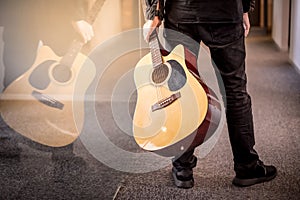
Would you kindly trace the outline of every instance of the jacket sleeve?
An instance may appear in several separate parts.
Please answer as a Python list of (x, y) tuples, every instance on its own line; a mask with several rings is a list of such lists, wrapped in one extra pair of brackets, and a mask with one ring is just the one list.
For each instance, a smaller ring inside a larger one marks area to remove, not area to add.
[(255, 0), (242, 0), (243, 6), (243, 12), (245, 13), (251, 11), (253, 11), (255, 7)]
[(72, 20), (77, 21), (77, 20), (81, 20), (85, 19), (87, 15), (88, 5), (87, 1), (79, 0), (67, 0), (71, 3), (68, 4), (72, 14), (71, 13)]
[(150, 20), (154, 18), (155, 14), (155, 10), (157, 9), (157, 4), (159, 3), (160, 12), (163, 13), (164, 11), (164, 0), (145, 0), (146, 8), (146, 19), (150, 19)]

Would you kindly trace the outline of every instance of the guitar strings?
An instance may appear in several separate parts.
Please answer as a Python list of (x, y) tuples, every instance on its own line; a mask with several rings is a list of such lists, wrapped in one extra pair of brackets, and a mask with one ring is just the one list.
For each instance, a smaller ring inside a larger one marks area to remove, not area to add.
[[(160, 48), (159, 45), (156, 31), (155, 30), (153, 34), (149, 39), (149, 44), (151, 49), (150, 49), (152, 57), (153, 67), (154, 69), (158, 67), (159, 73), (161, 72), (160, 66), (162, 63), (162, 57), (160, 52)], [(163, 96), (162, 94), (161, 87), (162, 86), (156, 85), (152, 78), (152, 82), (154, 83), (154, 87), (156, 88), (156, 96), (158, 102), (162, 97)], [(156, 66), (153, 66), (157, 64), (158, 63), (160, 64)]]

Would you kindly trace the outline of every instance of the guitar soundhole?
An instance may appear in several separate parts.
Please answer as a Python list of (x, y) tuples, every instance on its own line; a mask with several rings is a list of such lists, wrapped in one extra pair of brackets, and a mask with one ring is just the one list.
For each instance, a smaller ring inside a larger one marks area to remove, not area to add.
[(169, 73), (169, 69), (167, 65), (163, 64), (153, 70), (152, 75), (152, 81), (156, 84), (160, 84), (164, 82), (167, 78)]
[(58, 82), (63, 83), (67, 82), (71, 79), (72, 75), (72, 72), (68, 66), (63, 65), (59, 64), (60, 65), (57, 65), (53, 68), (52, 73), (54, 79)]

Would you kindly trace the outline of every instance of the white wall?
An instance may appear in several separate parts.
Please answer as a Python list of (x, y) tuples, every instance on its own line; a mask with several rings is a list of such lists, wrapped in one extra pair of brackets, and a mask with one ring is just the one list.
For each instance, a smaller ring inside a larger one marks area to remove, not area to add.
[[(273, 3), (273, 16), (272, 33), (272, 37), (275, 42), (280, 49), (284, 51), (288, 51), (288, 46), (289, 26), (289, 4), (290, 0), (274, 0)], [(298, 1), (300, 0), (295, 0)]]
[(300, 29), (300, 1), (298, 0), (292, 0), (291, 11), (291, 26), (290, 45), (290, 50), (289, 55), (291, 60), (295, 66), (298, 70), (300, 72)]

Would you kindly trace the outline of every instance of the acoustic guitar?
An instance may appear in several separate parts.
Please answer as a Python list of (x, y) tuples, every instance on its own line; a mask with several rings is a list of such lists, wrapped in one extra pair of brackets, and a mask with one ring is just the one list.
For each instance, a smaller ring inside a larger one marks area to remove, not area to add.
[[(59, 147), (67, 145), (73, 142), (79, 135), (83, 127), (85, 92), (94, 78), (96, 71), (94, 63), (86, 56), (80, 52), (84, 44), (81, 40), (75, 39), (71, 45), (67, 53), (62, 57), (57, 56), (50, 47), (46, 46), (40, 47), (35, 61), (31, 68), (8, 86), (0, 97), (0, 112), (5, 122), (14, 130), (24, 136), (32, 140), (41, 144), (53, 147)], [(92, 25), (105, 0), (97, 0), (94, 4), (86, 19)], [(76, 113), (73, 111), (76, 106)]]
[(142, 149), (154, 152), (164, 156), (173, 156), (181, 154), (191, 148), (198, 146), (210, 137), (216, 129), (220, 121), (221, 111), (221, 106), (213, 91), (204, 84), (199, 75), (195, 67), (185, 57), (187, 50), (181, 45), (176, 46), (172, 51), (163, 56), (162, 53), (167, 51), (161, 50), (160, 45), (156, 31), (153, 31), (149, 38), (150, 53), (143, 57), (137, 64), (134, 71), (134, 79), (137, 90), (137, 101), (133, 118), (133, 135), (136, 142)]

